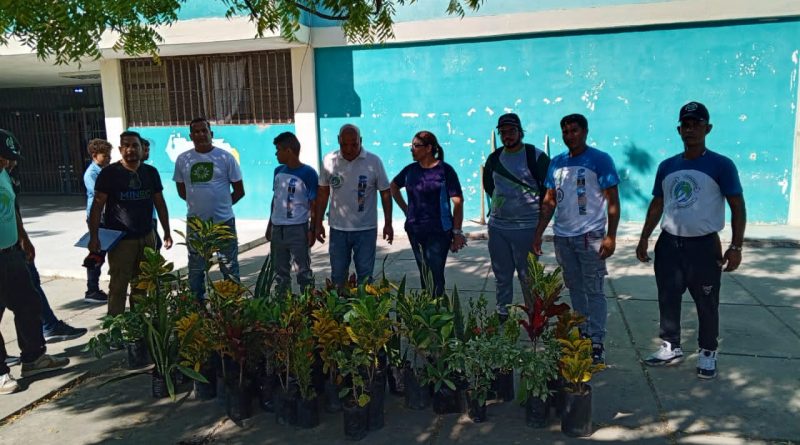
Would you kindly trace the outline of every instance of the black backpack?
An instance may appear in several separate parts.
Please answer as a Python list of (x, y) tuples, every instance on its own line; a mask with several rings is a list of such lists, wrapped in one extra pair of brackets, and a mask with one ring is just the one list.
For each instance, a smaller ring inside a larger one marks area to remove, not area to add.
[[(495, 172), (515, 183), (530, 190), (530, 185), (524, 183), (505, 168), (500, 161), (499, 158), (504, 148), (497, 148), (488, 157), (485, 164), (482, 178), (484, 189), (491, 200), (495, 187), (493, 176)], [(549, 167), (550, 159), (543, 151), (530, 144), (524, 144), (528, 168), (537, 185), (539, 198), (541, 202), (545, 192), (544, 180)]]

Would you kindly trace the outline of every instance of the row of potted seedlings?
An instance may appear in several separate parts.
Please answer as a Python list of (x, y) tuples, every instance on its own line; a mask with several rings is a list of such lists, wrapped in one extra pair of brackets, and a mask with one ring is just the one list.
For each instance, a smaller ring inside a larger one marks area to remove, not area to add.
[[(456, 288), (451, 295), (433, 299), (430, 292), (406, 290), (404, 277), (397, 285), (384, 277), (375, 284), (354, 285), (354, 279), (342, 290), (328, 284), (322, 289), (309, 288), (299, 294), (273, 292), (274, 272), (267, 258), (252, 290), (233, 280), (207, 281), (206, 300), (200, 304), (188, 289), (187, 284), (156, 251), (147, 250), (136, 287), (147, 292), (127, 313), (103, 320), (104, 331), (91, 340), (88, 347), (100, 356), (113, 346), (126, 345), (131, 367), (140, 367), (151, 360), (153, 381), (153, 396), (175, 396), (176, 381), (186, 377), (194, 381), (194, 397), (204, 399), (224, 396), (228, 416), (237, 423), (253, 415), (254, 395), (262, 409), (275, 413), (276, 422), (310, 429), (318, 424), (320, 406), (328, 412), (342, 412), (345, 437), (357, 440), (384, 426), (384, 405), (387, 383), (392, 393), (403, 395), (406, 409), (432, 409), (439, 414), (467, 412), (476, 423), (486, 420), (486, 401), (491, 397), (508, 401), (515, 399), (525, 407), (528, 426), (545, 427), (551, 406), (561, 415), (562, 432), (574, 436), (591, 435), (591, 389), (587, 383), (600, 366), (592, 365), (590, 341), (581, 337), (578, 328), (583, 319), (558, 300), (563, 287), (558, 269), (548, 272), (532, 255), (529, 260), (530, 285), (523, 291), (526, 304), (511, 308), (511, 317), (502, 325), (482, 296), (463, 311)], [(209, 269), (214, 255), (231, 235), (224, 226), (190, 218), (189, 247), (204, 255)], [(519, 373), (519, 387), (514, 391), (514, 372)], [(111, 380), (130, 377), (131, 372)]]

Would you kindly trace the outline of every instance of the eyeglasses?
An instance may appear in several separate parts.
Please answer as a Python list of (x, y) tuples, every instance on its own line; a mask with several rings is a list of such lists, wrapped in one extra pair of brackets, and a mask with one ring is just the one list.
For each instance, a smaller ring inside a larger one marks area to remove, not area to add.
[(428, 146), (429, 144), (422, 143), (418, 143), (416, 144), (412, 144), (412, 148), (420, 148)]

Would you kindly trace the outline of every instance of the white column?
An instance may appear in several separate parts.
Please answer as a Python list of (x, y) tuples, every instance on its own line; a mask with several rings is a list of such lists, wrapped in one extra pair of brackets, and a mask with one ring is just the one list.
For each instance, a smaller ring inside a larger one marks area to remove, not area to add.
[(308, 45), (303, 47), (291, 48), (293, 96), (295, 111), (295, 132), (301, 144), (300, 161), (311, 166), (318, 171), (321, 157), (319, 143), (315, 83), (314, 52), (312, 46)]
[[(791, 176), (789, 207), (787, 222), (790, 225), (800, 225), (800, 110), (796, 107), (800, 107), (800, 87), (797, 87), (798, 92), (795, 104), (795, 127), (793, 149), (793, 158)], [(800, 67), (797, 72), (800, 74)]]
[(115, 149), (112, 152), (112, 162), (121, 159), (120, 151), (116, 149), (119, 145), (119, 135), (127, 128), (126, 121), (122, 78), (121, 73), (121, 65), (119, 59), (104, 59), (100, 63), (101, 82), (107, 139)]

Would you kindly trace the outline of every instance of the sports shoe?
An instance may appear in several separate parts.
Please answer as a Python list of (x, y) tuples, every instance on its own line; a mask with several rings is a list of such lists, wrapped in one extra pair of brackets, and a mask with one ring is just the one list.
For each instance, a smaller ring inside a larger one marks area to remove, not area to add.
[(29, 377), (63, 368), (69, 364), (69, 359), (56, 357), (46, 354), (42, 354), (39, 358), (32, 362), (22, 363), (21, 377), (24, 378)]
[(684, 358), (683, 353), (680, 347), (673, 347), (671, 343), (667, 341), (662, 341), (662, 344), (659, 350), (652, 354), (647, 359), (643, 360), (645, 364), (651, 366), (671, 366), (676, 365), (682, 362)]
[(20, 364), (20, 357), (18, 356), (7, 356), (6, 360), (5, 358), (5, 363), (7, 367), (15, 366)]
[(86, 334), (88, 330), (85, 328), (75, 328), (62, 321), (58, 321), (57, 325), (52, 330), (46, 331), (43, 333), (46, 343), (54, 343), (78, 338)]
[(717, 375), (716, 358), (718, 352), (701, 348), (699, 352), (696, 370), (698, 378), (705, 379), (714, 379)]
[(108, 302), (108, 296), (102, 289), (97, 291), (93, 291), (85, 293), (84, 301), (88, 303), (97, 304), (102, 304)]
[(605, 354), (604, 347), (602, 343), (592, 343), (592, 360), (594, 365), (598, 365), (600, 364), (605, 365)]
[(19, 388), (18, 384), (14, 378), (12, 377), (10, 373), (5, 373), (7, 374), (0, 375), (0, 394), (10, 394), (15, 392)]

